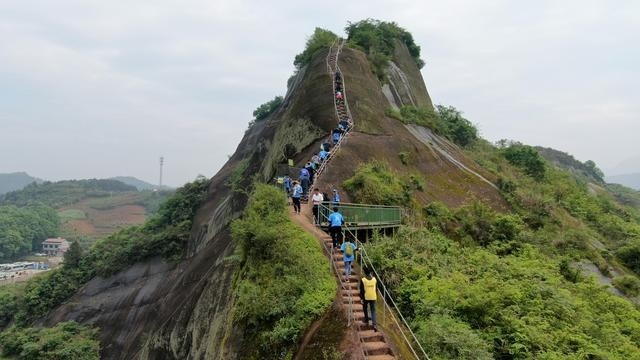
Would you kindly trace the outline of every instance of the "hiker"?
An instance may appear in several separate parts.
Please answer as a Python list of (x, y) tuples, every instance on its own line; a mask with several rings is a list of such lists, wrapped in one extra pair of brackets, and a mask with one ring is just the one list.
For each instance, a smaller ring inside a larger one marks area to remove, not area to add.
[(302, 189), (302, 195), (307, 194), (308, 190), (309, 190), (310, 174), (308, 169), (306, 168), (302, 168), (299, 173), (299, 177)]
[(315, 168), (316, 168), (322, 163), (322, 159), (320, 157), (318, 153), (317, 153), (312, 156), (311, 161), (314, 165), (315, 163)]
[(320, 209), (320, 205), (324, 199), (323, 194), (321, 194), (318, 188), (314, 188), (314, 192), (311, 199), (312, 201), (313, 206), (312, 210), (314, 219), (314, 224), (319, 225), (320, 223), (320, 215), (319, 217)]
[(321, 150), (318, 154), (321, 160), (322, 161), (326, 160), (329, 157), (330, 153), (324, 150)]
[(291, 178), (287, 175), (286, 175), (283, 180), (283, 187), (288, 196), (290, 196), (292, 187), (292, 182)]
[(293, 187), (292, 200), (294, 208), (294, 212), (298, 214), (300, 214), (300, 205), (301, 207), (300, 200), (303, 194), (303, 190), (301, 186), (298, 182), (299, 181), (293, 181)]
[(332, 245), (334, 249), (338, 247), (338, 245), (341, 241), (342, 237), (342, 226), (344, 223), (344, 219), (341, 213), (338, 212), (338, 207), (333, 207), (333, 213), (329, 217), (329, 231), (331, 235), (332, 239)]
[(336, 82), (341, 81), (341, 76), (340, 72), (336, 72), (335, 75), (335, 80)]
[(365, 325), (368, 325), (370, 317), (372, 321), (373, 330), (377, 332), (377, 328), (376, 313), (375, 306), (377, 298), (377, 279), (373, 275), (371, 270), (369, 267), (365, 267), (364, 272), (366, 276), (362, 277), (360, 282), (359, 287), (360, 296), (362, 300), (364, 314), (364, 318), (363, 320)]
[(333, 197), (332, 201), (334, 206), (337, 206), (340, 202), (340, 196), (337, 189), (333, 189)]
[(341, 91), (337, 91), (336, 94), (336, 100), (343, 100), (343, 95)]
[(351, 126), (350, 122), (346, 119), (343, 119), (343, 120), (339, 122), (338, 126), (341, 130), (346, 131), (348, 131), (349, 130)]
[(328, 138), (326, 141), (321, 144), (321, 150), (323, 150), (327, 152), (330, 152), (331, 146), (331, 144)]
[(337, 128), (332, 131), (332, 139), (334, 143), (335, 144), (337, 144), (339, 142), (342, 135), (344, 131), (338, 128)]
[(305, 170), (306, 168), (309, 173), (309, 185), (313, 184), (314, 180), (315, 171), (313, 166), (311, 162), (309, 162), (305, 165)]
[(341, 246), (341, 250), (344, 256), (343, 259), (345, 266), (345, 271), (346, 279), (349, 279), (351, 274), (351, 265), (354, 260), (355, 254), (356, 249), (357, 251), (357, 245), (349, 240), (345, 240)]

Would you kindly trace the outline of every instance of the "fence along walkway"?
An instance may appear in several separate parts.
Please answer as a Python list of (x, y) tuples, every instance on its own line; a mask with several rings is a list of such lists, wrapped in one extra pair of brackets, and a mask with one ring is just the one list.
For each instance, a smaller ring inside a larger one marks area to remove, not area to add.
[(347, 203), (335, 203), (328, 201), (322, 203), (319, 208), (320, 214), (319, 218), (322, 220), (319, 224), (322, 228), (329, 228), (328, 216), (333, 212), (331, 208), (335, 205), (339, 206), (341, 214), (344, 216), (346, 222), (343, 226), (344, 229), (352, 231), (367, 229), (373, 229), (396, 228), (401, 225), (401, 208), (397, 206), (371, 205)]

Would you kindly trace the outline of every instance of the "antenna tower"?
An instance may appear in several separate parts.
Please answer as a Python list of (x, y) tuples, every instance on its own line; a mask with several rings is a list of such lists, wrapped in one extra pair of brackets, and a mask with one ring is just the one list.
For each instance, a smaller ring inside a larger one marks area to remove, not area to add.
[(162, 155), (160, 158), (160, 166), (159, 183), (159, 187), (162, 187), (163, 168), (164, 162), (164, 158)]

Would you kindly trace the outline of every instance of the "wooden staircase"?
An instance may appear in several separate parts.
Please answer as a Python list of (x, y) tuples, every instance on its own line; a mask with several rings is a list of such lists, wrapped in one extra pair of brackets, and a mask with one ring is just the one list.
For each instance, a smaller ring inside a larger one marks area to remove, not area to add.
[[(342, 277), (340, 295), (344, 311), (348, 316), (350, 315), (349, 304), (351, 303), (353, 325), (358, 336), (365, 360), (392, 360), (396, 359), (393, 351), (384, 333), (379, 324), (376, 332), (371, 324), (367, 325), (363, 324), (364, 318), (364, 312), (359, 291), (359, 282), (361, 270), (352, 263), (352, 272), (350, 277), (346, 279), (345, 267), (342, 253), (336, 249), (330, 255), (336, 263), (339, 274), (335, 275)], [(331, 237), (325, 234), (320, 240), (324, 242), (325, 248), (331, 249), (332, 243)]]

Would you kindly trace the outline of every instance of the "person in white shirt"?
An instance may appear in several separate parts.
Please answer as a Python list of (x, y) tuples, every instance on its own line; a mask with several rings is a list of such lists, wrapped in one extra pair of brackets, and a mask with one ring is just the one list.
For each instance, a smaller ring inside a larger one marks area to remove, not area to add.
[(319, 207), (322, 202), (324, 199), (324, 197), (322, 193), (320, 193), (318, 188), (314, 188), (314, 191), (311, 200), (312, 200), (313, 208), (312, 208), (314, 219), (314, 224), (318, 224), (320, 223), (319, 214)]

